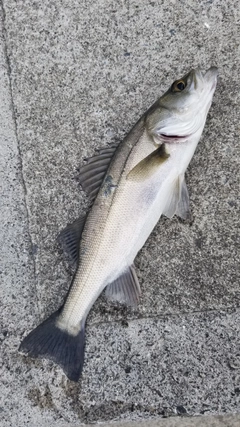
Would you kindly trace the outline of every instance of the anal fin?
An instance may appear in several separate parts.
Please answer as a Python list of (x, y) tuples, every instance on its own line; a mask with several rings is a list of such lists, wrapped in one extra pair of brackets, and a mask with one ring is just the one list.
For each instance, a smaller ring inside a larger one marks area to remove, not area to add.
[(111, 283), (106, 287), (105, 294), (108, 299), (120, 302), (130, 306), (136, 306), (139, 300), (141, 292), (139, 282), (136, 273), (134, 265), (129, 266), (116, 280)]

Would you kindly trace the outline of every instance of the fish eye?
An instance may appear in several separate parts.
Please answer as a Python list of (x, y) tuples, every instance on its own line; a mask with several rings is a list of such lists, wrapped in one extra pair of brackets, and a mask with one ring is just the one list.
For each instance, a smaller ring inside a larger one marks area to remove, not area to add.
[(174, 92), (180, 92), (184, 90), (186, 86), (185, 82), (182, 80), (178, 80), (174, 82), (171, 88), (171, 91)]

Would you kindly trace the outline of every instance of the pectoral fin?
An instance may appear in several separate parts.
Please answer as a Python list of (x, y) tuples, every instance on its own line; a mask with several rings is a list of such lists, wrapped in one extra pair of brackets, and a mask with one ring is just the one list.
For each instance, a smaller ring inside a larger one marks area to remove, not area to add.
[(172, 189), (169, 194), (168, 200), (166, 201), (166, 205), (164, 209), (163, 214), (169, 218), (172, 218), (175, 214), (183, 219), (187, 219), (190, 215), (189, 201), (189, 197), (187, 188), (185, 180), (183, 175), (181, 175), (172, 183)]
[(166, 152), (166, 148), (165, 144), (161, 144), (157, 149), (142, 160), (128, 173), (127, 178), (128, 179), (134, 181), (143, 181), (152, 175), (156, 170), (160, 166), (168, 159), (170, 155)]

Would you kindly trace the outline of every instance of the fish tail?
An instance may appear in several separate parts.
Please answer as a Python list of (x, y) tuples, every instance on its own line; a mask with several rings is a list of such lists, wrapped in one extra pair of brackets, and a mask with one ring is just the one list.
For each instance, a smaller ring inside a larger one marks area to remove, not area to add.
[(77, 382), (81, 374), (84, 360), (85, 332), (85, 326), (83, 322), (80, 330), (77, 335), (71, 335), (68, 331), (60, 329), (57, 325), (57, 322), (61, 309), (54, 313), (36, 328), (29, 333), (23, 340), (18, 350), (34, 358), (40, 357), (49, 359), (60, 365), (67, 376), (71, 380)]

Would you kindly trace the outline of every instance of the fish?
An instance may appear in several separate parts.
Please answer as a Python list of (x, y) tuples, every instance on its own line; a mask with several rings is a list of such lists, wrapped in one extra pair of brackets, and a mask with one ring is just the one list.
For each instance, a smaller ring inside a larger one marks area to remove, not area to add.
[(141, 293), (140, 287), (134, 264), (135, 257), (144, 244), (162, 215), (171, 218), (176, 215), (183, 219), (188, 219), (190, 213), (189, 204), (189, 196), (184, 175), (201, 136), (216, 87), (218, 71), (216, 67), (211, 67), (206, 72), (199, 68), (193, 69), (181, 78), (173, 82), (169, 89), (146, 111), (119, 145), (110, 145), (102, 149), (80, 168), (80, 183), (91, 199), (92, 205), (88, 213), (67, 226), (60, 234), (60, 239), (77, 268), (64, 304), (25, 337), (19, 347), (19, 351), (33, 358), (38, 357), (50, 359), (60, 366), (71, 381), (78, 381), (82, 372), (84, 361), (85, 337), (85, 324), (90, 309), (104, 289), (107, 298), (132, 306), (137, 306)]

